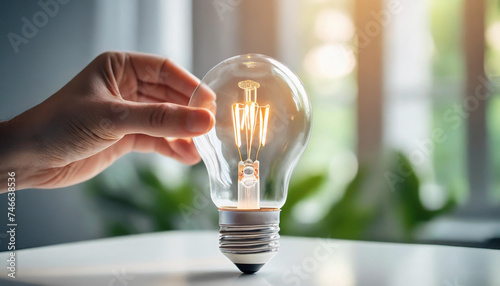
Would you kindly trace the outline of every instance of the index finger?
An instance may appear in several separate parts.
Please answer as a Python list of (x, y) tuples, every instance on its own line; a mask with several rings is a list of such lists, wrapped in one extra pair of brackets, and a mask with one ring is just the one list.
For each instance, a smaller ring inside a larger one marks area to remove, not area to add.
[(135, 73), (137, 80), (144, 83), (165, 85), (189, 97), (190, 97), (193, 92), (200, 82), (199, 79), (186, 70), (169, 59), (155, 55), (140, 53), (127, 53), (127, 63), (125, 67), (126, 69), (130, 69)]

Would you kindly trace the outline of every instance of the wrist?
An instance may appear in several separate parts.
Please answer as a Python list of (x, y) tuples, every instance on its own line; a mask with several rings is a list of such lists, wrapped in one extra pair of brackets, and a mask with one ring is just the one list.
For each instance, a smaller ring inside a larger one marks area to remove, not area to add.
[(11, 120), (0, 122), (0, 192), (3, 192), (7, 191), (8, 184), (7, 180), (10, 172), (15, 172), (16, 176), (16, 185), (18, 189), (33, 187), (33, 178), (36, 171), (37, 162), (36, 159), (36, 148), (34, 140), (29, 135), (29, 128), (26, 128), (19, 123), (17, 117)]

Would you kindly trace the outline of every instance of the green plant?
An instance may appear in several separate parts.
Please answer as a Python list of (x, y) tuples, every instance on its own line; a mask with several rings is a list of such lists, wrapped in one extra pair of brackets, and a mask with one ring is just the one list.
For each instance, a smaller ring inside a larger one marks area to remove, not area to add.
[[(401, 153), (390, 154), (388, 160), (388, 167), (369, 171), (366, 167), (360, 169), (356, 175), (346, 188), (342, 197), (334, 203), (324, 217), (311, 226), (298, 225), (290, 219), (290, 209), (284, 208), (282, 214), (283, 232), (288, 234), (339, 238), (348, 239), (374, 240), (411, 241), (415, 240), (415, 230), (421, 225), (440, 215), (450, 211), (456, 204), (451, 197), (442, 207), (436, 210), (428, 210), (422, 203), (420, 199), (420, 182), (409, 160)], [(290, 192), (292, 207), (301, 199), (313, 195), (326, 180), (326, 174), (319, 174), (304, 179), (291, 187)], [(385, 173), (396, 174), (402, 169), (408, 171), (395, 181), (393, 186), (386, 180)], [(289, 201), (285, 206), (289, 207)]]

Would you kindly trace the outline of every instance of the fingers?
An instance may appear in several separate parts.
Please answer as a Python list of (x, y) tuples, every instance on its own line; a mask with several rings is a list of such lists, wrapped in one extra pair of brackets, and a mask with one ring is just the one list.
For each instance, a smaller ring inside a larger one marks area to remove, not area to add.
[(128, 53), (127, 57), (130, 63), (129, 68), (133, 69), (138, 81), (138, 85), (139, 101), (146, 102), (165, 101), (178, 104), (187, 105), (194, 91), (196, 90), (196, 96), (193, 100), (192, 106), (209, 109), (214, 115), (216, 110), (215, 104), (216, 94), (206, 84), (199, 85), (200, 81), (193, 75), (178, 65), (167, 59), (153, 55), (137, 53)]
[[(167, 140), (169, 145), (178, 157), (172, 157), (183, 163), (191, 165), (198, 163), (201, 159), (199, 154), (191, 138), (185, 139), (177, 139)], [(165, 155), (159, 149), (158, 153)]]
[(143, 83), (163, 85), (170, 87), (176, 91), (189, 97), (190, 97), (193, 92), (199, 83), (199, 80), (193, 75), (183, 68), (174, 63), (168, 59), (154, 55), (138, 53), (127, 53), (127, 58), (130, 63), (126, 68), (133, 69), (138, 81)]
[(212, 113), (206, 109), (189, 107), (170, 103), (144, 103), (128, 102), (124, 103), (129, 111), (129, 116), (123, 120), (119, 120), (118, 125), (120, 130), (126, 134), (145, 134), (157, 137), (192, 137), (199, 136), (208, 132), (215, 125), (215, 119)]
[(214, 91), (208, 86), (203, 83), (198, 86), (198, 87), (192, 99), (191, 98), (190, 106), (208, 109), (209, 110), (214, 114), (216, 114), (216, 105), (215, 101), (216, 99), (216, 95)]
[(137, 100), (141, 102), (168, 102), (183, 105), (188, 105), (190, 98), (191, 94), (187, 95), (180, 92), (168, 86), (160, 85), (153, 86), (149, 83), (139, 82), (137, 88), (138, 98)]
[(155, 152), (165, 156), (173, 158), (182, 163), (190, 165), (196, 164), (200, 161), (200, 157), (191, 139), (169, 139), (158, 137), (153, 137), (146, 135), (137, 134), (126, 136), (123, 140), (133, 139), (133, 144), (131, 151), (147, 153)]
[(95, 176), (125, 154), (132, 151), (147, 153), (152, 152), (156, 152), (175, 159), (182, 163), (192, 165), (199, 162), (200, 158), (191, 139), (180, 139), (168, 140), (164, 138), (151, 137), (146, 135), (132, 134), (124, 137), (118, 142), (105, 150), (86, 159), (73, 162), (63, 167), (55, 169), (51, 169), (51, 172), (41, 172), (37, 175), (42, 182), (36, 184), (37, 188), (49, 188), (64, 187), (85, 181)]

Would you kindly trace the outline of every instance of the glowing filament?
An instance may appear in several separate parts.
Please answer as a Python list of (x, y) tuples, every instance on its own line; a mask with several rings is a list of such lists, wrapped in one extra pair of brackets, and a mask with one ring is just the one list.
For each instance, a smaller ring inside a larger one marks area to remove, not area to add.
[(260, 86), (260, 83), (250, 80), (246, 80), (238, 83), (239, 87), (245, 90), (245, 103), (235, 102), (232, 107), (233, 126), (236, 146), (240, 155), (240, 160), (242, 160), (241, 154), (242, 134), (243, 133), (245, 137), (244, 143), (246, 143), (247, 159), (251, 160), (252, 146), (256, 137), (258, 137), (258, 148), (255, 160), (257, 160), (258, 153), (261, 147), (266, 144), (270, 105), (260, 106), (257, 101), (257, 90)]

